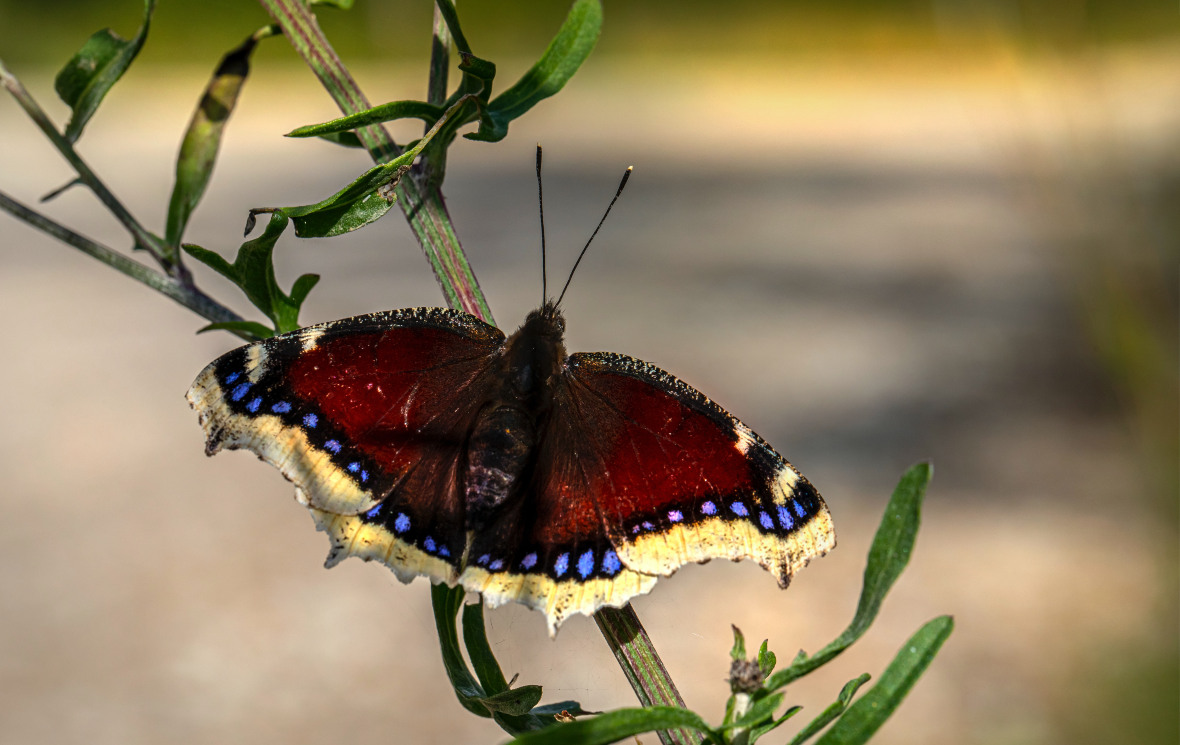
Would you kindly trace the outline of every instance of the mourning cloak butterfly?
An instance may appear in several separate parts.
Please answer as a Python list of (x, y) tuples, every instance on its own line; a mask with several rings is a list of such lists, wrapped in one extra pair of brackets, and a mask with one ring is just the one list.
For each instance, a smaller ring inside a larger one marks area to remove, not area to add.
[(784, 588), (794, 572), (835, 545), (830, 513), (814, 487), (755, 433), (696, 390), (652, 365), (614, 353), (579, 353), (567, 356), (563, 344), (564, 319), (554, 303), (545, 303), (507, 340), (499, 330), (464, 312), (435, 308), (414, 308), (365, 315), (314, 326), (232, 350), (205, 368), (187, 395), (205, 430), (209, 455), (223, 448), (246, 448), (276, 467), (297, 486), (296, 494), (331, 540), (329, 567), (349, 556), (381, 560), (405, 583), (418, 574), (480, 593), (492, 607), (512, 600), (545, 612), (552, 633), (567, 616), (625, 603), (683, 565), (715, 558), (752, 559), (772, 572)]
[(560, 300), (544, 302), (511, 337), (470, 314), (439, 308), (413, 308), (370, 314), (314, 326), (235, 349), (206, 367), (187, 394), (206, 431), (208, 455), (224, 448), (250, 450), (282, 471), (331, 542), (328, 567), (350, 556), (382, 561), (405, 583), (420, 575), (480, 593), (491, 607), (515, 600), (545, 613), (551, 635), (567, 616), (624, 604), (685, 564), (718, 558), (754, 560), (773, 573), (784, 588), (797, 570), (835, 546), (829, 509), (811, 483), (750, 429), (695, 389), (648, 363), (613, 353), (565, 353)]

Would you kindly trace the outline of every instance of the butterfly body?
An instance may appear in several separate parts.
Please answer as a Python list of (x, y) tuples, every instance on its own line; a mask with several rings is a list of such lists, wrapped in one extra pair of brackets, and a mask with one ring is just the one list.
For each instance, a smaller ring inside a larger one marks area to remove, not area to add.
[(773, 572), (784, 588), (794, 572), (835, 545), (830, 514), (815, 488), (756, 434), (693, 388), (648, 363), (612, 353), (565, 353), (564, 319), (554, 303), (545, 303), (510, 338), (471, 315), (435, 307), (390, 311), (323, 324), (239, 348), (208, 365), (187, 395), (205, 427), (209, 454), (223, 448), (246, 448), (280, 469), (331, 541), (329, 566), (350, 555), (383, 562), (405, 582), (421, 575), (481, 593), (490, 605), (516, 601), (544, 612), (552, 634), (568, 615), (621, 605), (685, 564), (717, 558), (752, 559)]

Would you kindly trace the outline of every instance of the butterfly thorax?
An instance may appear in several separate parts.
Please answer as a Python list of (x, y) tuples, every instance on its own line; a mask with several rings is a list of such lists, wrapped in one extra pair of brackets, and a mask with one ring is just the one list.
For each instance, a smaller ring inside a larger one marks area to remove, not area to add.
[(566, 355), (563, 343), (564, 319), (553, 303), (547, 303), (527, 317), (524, 323), (506, 342), (499, 362), (502, 374), (495, 377), (500, 383), (479, 412), (467, 445), (467, 465), (465, 471), (465, 499), (468, 530), (481, 530), (500, 506), (520, 492), (530, 473), (545, 422), (552, 404), (554, 388)]

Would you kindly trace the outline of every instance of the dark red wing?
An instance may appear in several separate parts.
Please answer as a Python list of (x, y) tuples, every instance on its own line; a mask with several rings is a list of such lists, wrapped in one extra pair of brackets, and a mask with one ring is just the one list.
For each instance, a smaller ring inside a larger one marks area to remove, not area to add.
[(315, 326), (233, 350), (210, 365), (196, 380), (188, 398), (201, 415), (211, 453), (223, 447), (249, 449), (276, 466), (298, 487), (299, 498), (312, 508), (318, 523), (334, 538), (330, 564), (350, 555), (381, 559), (406, 580), (418, 572), (453, 581), (465, 541), (461, 466), (466, 436), (494, 381), (489, 365), (503, 345), (503, 333), (471, 316), (449, 310), (426, 308), (378, 313)]
[[(583, 463), (585, 495), (578, 500), (584, 515), (593, 504), (623, 565), (639, 573), (667, 575), (686, 563), (719, 558), (752, 559), (773, 572), (784, 587), (794, 572), (835, 545), (830, 513), (813, 486), (757, 435), (699, 392), (656, 367), (622, 355), (599, 353), (570, 356), (551, 426), (569, 428), (568, 436)], [(567, 471), (571, 466), (554, 463), (553, 471)]]

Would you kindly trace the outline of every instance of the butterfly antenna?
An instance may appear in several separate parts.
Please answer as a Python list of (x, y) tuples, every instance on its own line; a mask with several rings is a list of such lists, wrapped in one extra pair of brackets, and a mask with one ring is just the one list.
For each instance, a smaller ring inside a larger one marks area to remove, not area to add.
[(622, 178), (615, 194), (607, 208), (603, 216), (576, 260), (567, 280), (557, 301), (556, 305), (560, 305), (562, 299), (572, 280), (574, 274), (591, 243), (604, 223), (611, 209), (621, 194), (631, 174), (633, 167), (629, 166), (626, 170)]
[(536, 153), (536, 167), (538, 186), (538, 196), (540, 215), (541, 239), (542, 269), (542, 306), (548, 299), (547, 291), (546, 248), (543, 203), (542, 172), (542, 148), (538, 142)]

